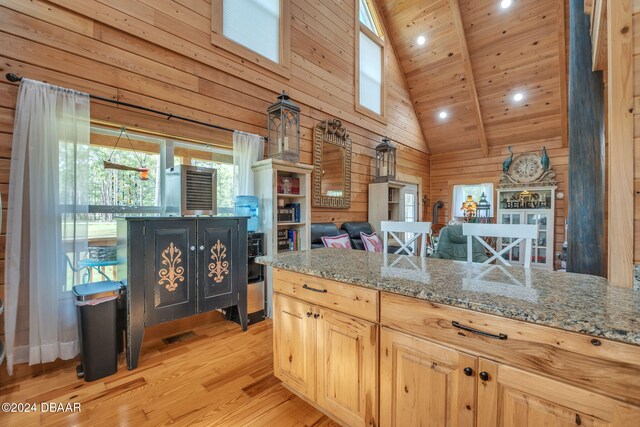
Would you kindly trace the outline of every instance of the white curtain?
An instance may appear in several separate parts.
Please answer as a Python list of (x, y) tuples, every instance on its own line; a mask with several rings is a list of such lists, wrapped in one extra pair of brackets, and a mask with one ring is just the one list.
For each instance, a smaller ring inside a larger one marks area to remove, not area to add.
[(234, 182), (234, 196), (243, 195), (254, 195), (254, 181), (252, 168), (252, 164), (257, 161), (263, 159), (264, 153), (264, 138), (258, 135), (235, 131), (233, 135)]
[(90, 129), (89, 95), (35, 81), (23, 79), (19, 89), (14, 126), (8, 207), (5, 271), (5, 328), (7, 368), (12, 375), (13, 364), (27, 362), (33, 364), (51, 362), (58, 358), (71, 360), (79, 351), (77, 322), (71, 287), (77, 280), (67, 268), (66, 257), (75, 265), (87, 247), (88, 177), (88, 149)]

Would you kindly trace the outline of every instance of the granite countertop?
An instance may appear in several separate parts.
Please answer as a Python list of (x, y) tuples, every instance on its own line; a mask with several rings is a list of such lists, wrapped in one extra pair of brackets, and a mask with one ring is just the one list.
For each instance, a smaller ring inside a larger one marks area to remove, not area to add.
[(311, 250), (285, 253), (257, 258), (257, 262), (279, 268), (360, 286), (523, 321), (633, 344), (640, 345), (640, 292), (609, 286), (606, 279), (589, 275), (494, 265), (469, 264), (465, 262), (366, 252), (366, 251), (323, 248)]

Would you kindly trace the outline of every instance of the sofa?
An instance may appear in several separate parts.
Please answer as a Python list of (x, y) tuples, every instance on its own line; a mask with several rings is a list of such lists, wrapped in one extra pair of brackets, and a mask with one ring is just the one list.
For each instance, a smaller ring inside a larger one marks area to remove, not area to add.
[(364, 250), (364, 244), (359, 233), (363, 232), (366, 234), (371, 234), (374, 232), (372, 226), (367, 222), (347, 222), (343, 223), (341, 228), (344, 233), (348, 234), (350, 239), (352, 248), (359, 250)]
[(330, 223), (317, 223), (311, 224), (311, 249), (321, 248), (325, 246), (322, 241), (322, 236), (336, 236), (342, 234), (348, 234), (349, 236), (351, 245), (353, 249), (364, 250), (364, 245), (360, 236), (360, 231), (369, 234), (374, 233), (372, 226), (367, 222), (349, 222), (343, 223), (340, 230), (334, 223), (328, 222)]
[(335, 224), (331, 222), (325, 223), (317, 223), (311, 224), (311, 249), (321, 248), (325, 246), (322, 240), (322, 236), (336, 236), (344, 233), (339, 230)]

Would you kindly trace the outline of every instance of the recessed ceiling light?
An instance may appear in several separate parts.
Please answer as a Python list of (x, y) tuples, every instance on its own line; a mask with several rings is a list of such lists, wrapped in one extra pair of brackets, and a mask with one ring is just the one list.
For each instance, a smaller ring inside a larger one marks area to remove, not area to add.
[(506, 9), (510, 7), (512, 3), (512, 0), (502, 0), (500, 4), (500, 6), (504, 9)]
[(445, 111), (440, 111), (439, 114), (439, 118), (442, 119), (446, 119), (448, 117), (448, 113)]
[(424, 45), (426, 41), (426, 38), (422, 35), (418, 37), (417, 40), (418, 45)]
[(513, 97), (514, 101), (518, 102), (523, 100), (524, 96), (522, 93), (516, 93)]

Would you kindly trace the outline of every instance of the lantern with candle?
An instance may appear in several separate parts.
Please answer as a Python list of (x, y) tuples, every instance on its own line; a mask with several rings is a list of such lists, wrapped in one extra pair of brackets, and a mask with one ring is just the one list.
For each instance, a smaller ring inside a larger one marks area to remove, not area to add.
[(375, 182), (388, 182), (396, 179), (396, 146), (392, 144), (388, 138), (383, 138), (382, 142), (376, 146), (375, 168), (376, 168)]
[(300, 108), (291, 101), (289, 96), (284, 91), (278, 97), (278, 102), (271, 105), (268, 109), (268, 156), (272, 158), (276, 158), (292, 162), (299, 162), (300, 152), (299, 133), (300, 135), (299, 124)]

